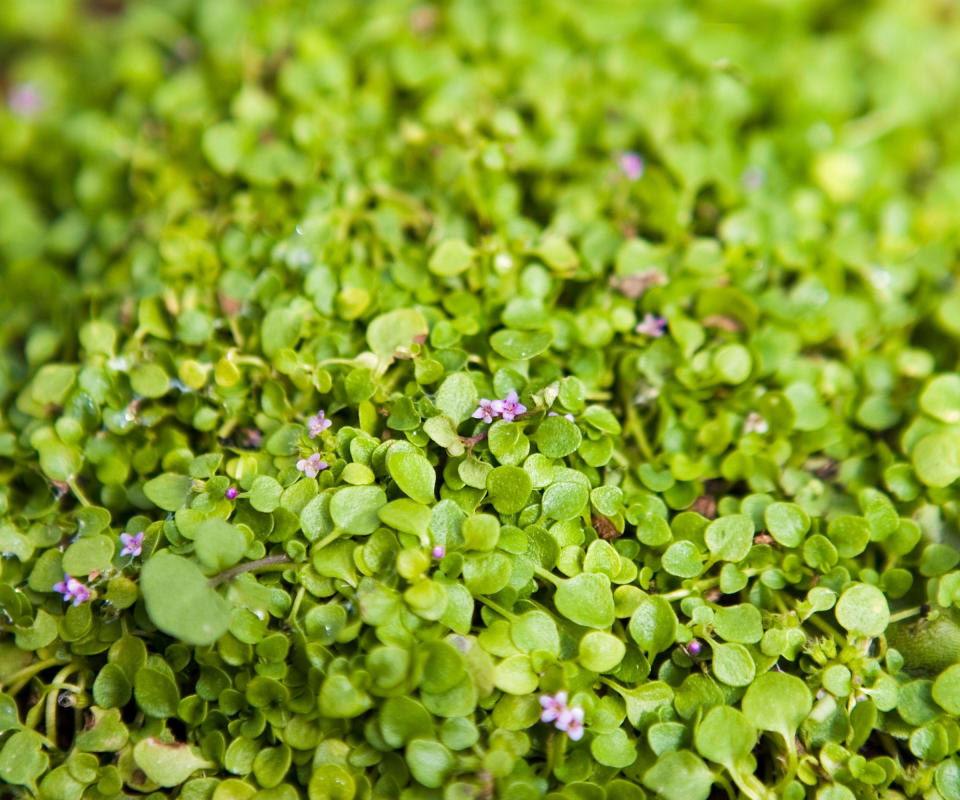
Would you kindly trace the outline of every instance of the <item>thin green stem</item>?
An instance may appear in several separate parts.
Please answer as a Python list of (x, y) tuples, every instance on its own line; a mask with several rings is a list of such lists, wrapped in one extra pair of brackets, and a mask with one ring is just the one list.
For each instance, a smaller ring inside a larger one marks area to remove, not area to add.
[(647, 438), (642, 421), (639, 417), (632, 403), (626, 402), (627, 423), (627, 429), (632, 434), (635, 441), (647, 461), (655, 461), (653, 451)]
[(93, 505), (80, 488), (76, 480), (76, 476), (70, 476), (67, 480), (68, 485), (75, 496), (84, 506), (91, 506)]
[(68, 676), (81, 668), (81, 664), (71, 663), (61, 669), (47, 687), (48, 692), (45, 703), (45, 734), (54, 742), (58, 741), (56, 728), (58, 702), (61, 689), (65, 686), (65, 681)]
[(29, 665), (6, 677), (4, 681), (0, 682), (0, 691), (5, 690), (7, 686), (14, 684), (22, 680), (28, 680), (40, 672), (51, 667), (61, 665), (68, 662), (55, 658), (48, 658)]
[(322, 549), (330, 544), (344, 534), (341, 529), (337, 528), (313, 546), (316, 550)]
[(488, 598), (478, 594), (476, 597), (481, 603), (505, 618), (512, 621), (518, 619), (517, 615), (501, 606)]
[(209, 579), (208, 586), (215, 587), (239, 575), (247, 572), (267, 570), (285, 569), (287, 564), (291, 563), (291, 558), (285, 554), (278, 554), (242, 564), (223, 571)]
[(891, 615), (889, 621), (891, 623), (898, 622), (911, 617), (921, 614), (923, 610), (922, 607), (917, 606), (899, 611)]
[(811, 623), (836, 641), (843, 642), (846, 640), (846, 635), (842, 633), (820, 616), (814, 613), (807, 621)]
[(560, 579), (552, 573), (538, 566), (534, 566), (534, 571), (536, 575), (551, 583), (555, 586), (559, 586), (560, 582)]
[(295, 627), (299, 630), (300, 628), (296, 618), (303, 599), (305, 595), (306, 590), (304, 586), (300, 586), (291, 607), (291, 610), (287, 618), (287, 623)]
[(599, 679), (601, 683), (607, 686), (615, 691), (622, 696), (626, 696), (627, 690), (623, 687), (614, 681), (608, 678), (604, 677), (600, 677)]

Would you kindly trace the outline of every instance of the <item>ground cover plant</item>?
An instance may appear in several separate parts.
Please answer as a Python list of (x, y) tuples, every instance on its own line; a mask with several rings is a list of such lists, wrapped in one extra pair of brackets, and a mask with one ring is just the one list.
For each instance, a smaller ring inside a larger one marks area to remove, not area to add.
[(960, 469), (960, 289), (956, 259), (960, 213), (960, 11), (950, 2), (490, 2), (158, 0), (4, 0), (0, 15), (0, 796), (71, 800), (143, 797), (191, 800), (534, 800), (960, 798), (960, 555), (957, 524)]

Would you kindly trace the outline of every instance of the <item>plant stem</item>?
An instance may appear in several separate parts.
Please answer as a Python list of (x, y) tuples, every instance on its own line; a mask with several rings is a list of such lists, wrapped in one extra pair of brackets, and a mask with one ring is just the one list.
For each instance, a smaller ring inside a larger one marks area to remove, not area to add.
[(91, 506), (93, 505), (80, 488), (76, 480), (76, 476), (70, 476), (67, 480), (68, 485), (75, 496), (84, 506)]
[(64, 685), (67, 677), (81, 668), (79, 663), (71, 663), (62, 668), (47, 687), (49, 691), (45, 703), (45, 732), (48, 738), (55, 743), (57, 742), (57, 734), (56, 727), (58, 702), (61, 689)]
[(285, 554), (279, 554), (238, 565), (229, 569), (223, 571), (212, 577), (208, 582), (208, 586), (215, 587), (239, 575), (244, 573), (258, 570), (284, 568), (286, 564), (291, 563), (290, 557)]
[(889, 619), (890, 623), (898, 622), (920, 614), (922, 611), (922, 607), (916, 607), (905, 609), (891, 615)]
[(540, 577), (556, 586), (560, 585), (560, 579), (552, 573), (536, 565), (534, 569), (535, 574)]
[(515, 620), (519, 617), (512, 612), (504, 608), (495, 602), (481, 595), (477, 595), (476, 599), (500, 615), (509, 620)]
[(68, 663), (56, 658), (48, 658), (27, 666), (8, 676), (4, 681), (0, 682), (0, 692), (8, 686), (16, 683), (24, 679), (28, 680), (40, 672), (51, 667)]
[(300, 627), (296, 619), (300, 606), (305, 595), (305, 586), (300, 586), (291, 607), (291, 610), (287, 618), (287, 623), (295, 627), (299, 630)]

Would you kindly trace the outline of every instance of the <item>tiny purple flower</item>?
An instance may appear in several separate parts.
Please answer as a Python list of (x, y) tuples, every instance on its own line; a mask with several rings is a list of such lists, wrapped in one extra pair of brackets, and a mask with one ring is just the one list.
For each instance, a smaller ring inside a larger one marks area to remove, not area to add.
[(225, 493), (226, 498), (232, 500), (236, 498), (238, 494), (238, 491), (236, 487), (230, 486), (232, 487), (228, 487)]
[(134, 535), (123, 533), (120, 534), (120, 538), (124, 546), (120, 555), (128, 555), (137, 557), (141, 555), (144, 536), (144, 532), (141, 531)]
[(744, 433), (754, 433), (765, 434), (769, 428), (767, 421), (757, 412), (750, 412), (744, 424)]
[(635, 181), (641, 178), (644, 172), (645, 166), (643, 158), (638, 154), (632, 151), (626, 151), (620, 155), (618, 161), (620, 169), (624, 176), (631, 181)]
[(433, 558), (438, 560), (443, 558), (445, 555), (445, 547), (439, 544), (434, 546), (432, 550), (432, 554)]
[(647, 313), (639, 324), (635, 328), (635, 332), (654, 338), (658, 338), (664, 335), (667, 324), (666, 318), (656, 315)]
[(492, 405), (495, 411), (506, 421), (513, 421), (516, 417), (526, 413), (527, 409), (524, 405), (519, 402), (517, 391), (510, 391), (505, 399), (493, 401)]
[(329, 464), (321, 459), (319, 452), (315, 452), (307, 458), (299, 460), (296, 465), (297, 469), (303, 472), (309, 478), (315, 478), (322, 471), (328, 468)]
[(63, 595), (63, 599), (67, 601), (72, 601), (74, 606), (78, 606), (83, 603), (89, 600), (91, 596), (90, 590), (79, 581), (65, 573), (64, 580), (54, 585), (53, 590)]
[(20, 117), (27, 118), (36, 116), (43, 108), (45, 104), (42, 96), (35, 86), (29, 83), (23, 83), (12, 88), (8, 98), (8, 106), (11, 112)]
[(486, 423), (491, 423), (495, 417), (500, 413), (496, 410), (495, 405), (498, 401), (492, 401), (484, 398), (479, 400), (478, 408), (474, 412), (472, 417), (476, 419), (481, 419)]
[(702, 649), (702, 645), (697, 639), (693, 639), (688, 643), (686, 647), (687, 651), (690, 655), (695, 656), (699, 654)]
[(580, 707), (568, 708), (560, 715), (555, 724), (558, 730), (565, 731), (572, 741), (578, 741), (582, 738), (584, 730), (583, 722), (584, 716), (584, 710)]
[(315, 438), (332, 425), (332, 421), (326, 418), (324, 410), (320, 410), (317, 415), (309, 417), (307, 421), (309, 438)]
[(555, 695), (544, 694), (540, 696), (539, 701), (543, 710), (540, 718), (542, 722), (553, 722), (559, 719), (562, 714), (566, 712), (567, 692), (562, 690)]
[[(568, 421), (574, 422), (575, 418), (572, 413), (568, 413), (563, 415), (565, 419), (570, 420)], [(550, 411), (546, 416), (559, 416), (558, 412)]]

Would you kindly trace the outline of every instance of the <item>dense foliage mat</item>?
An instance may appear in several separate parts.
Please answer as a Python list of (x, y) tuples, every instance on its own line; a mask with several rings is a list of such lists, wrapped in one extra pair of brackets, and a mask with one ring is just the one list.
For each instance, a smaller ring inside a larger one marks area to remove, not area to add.
[(955, 265), (960, 213), (960, 12), (953, 2), (668, 2), (461, 0), (451, 3), (200, 0), (4, 0), (0, 5), (0, 552), (0, 794), (67, 800), (149, 797), (191, 800), (531, 800), (960, 798), (960, 582), (957, 517), (960, 498), (960, 292)]

